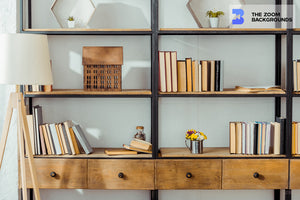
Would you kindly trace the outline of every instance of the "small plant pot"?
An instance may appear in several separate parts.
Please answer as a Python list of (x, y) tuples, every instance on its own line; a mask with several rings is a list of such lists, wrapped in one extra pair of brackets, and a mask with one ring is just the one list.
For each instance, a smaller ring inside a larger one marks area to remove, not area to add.
[(75, 21), (68, 21), (68, 28), (75, 28)]
[(219, 19), (220, 18), (214, 17), (210, 18), (209, 17), (210, 23), (210, 27), (213, 28), (217, 28), (218, 27)]

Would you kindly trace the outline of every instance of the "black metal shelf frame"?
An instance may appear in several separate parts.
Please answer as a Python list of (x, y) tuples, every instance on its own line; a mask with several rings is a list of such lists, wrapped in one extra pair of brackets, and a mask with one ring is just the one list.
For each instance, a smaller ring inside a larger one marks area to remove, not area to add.
[[(29, 102), (29, 106), (32, 107), (32, 102), (34, 98), (97, 98), (151, 98), (151, 137), (153, 148), (152, 159), (162, 159), (159, 157), (158, 140), (158, 129), (159, 125), (158, 112), (159, 107), (158, 102), (159, 98), (174, 97), (247, 97), (266, 97), (275, 98), (275, 116), (281, 116), (281, 99), (282, 97), (286, 98), (286, 104), (285, 104), (287, 112), (286, 116), (287, 120), (286, 135), (286, 157), (275, 157), (278, 159), (292, 158), (291, 153), (291, 139), (292, 107), (292, 101), (293, 97), (300, 96), (300, 94), (293, 94), (293, 88), (292, 80), (287, 79), (287, 84), (286, 94), (205, 94), (183, 95), (161, 94), (158, 93), (158, 66), (159, 36), (166, 35), (275, 35), (275, 85), (281, 85), (281, 66), (282, 42), (281, 40), (283, 35), (286, 36), (286, 44), (287, 50), (286, 55), (287, 63), (286, 61), (287, 69), (286, 77), (293, 77), (292, 63), (293, 53), (293, 35), (300, 35), (300, 31), (295, 31), (290, 28), (285, 30), (264, 30), (260, 31), (256, 30), (233, 30), (206, 30), (160, 30), (158, 21), (159, 15), (159, 0), (151, 0), (151, 31), (100, 31), (96, 30), (92, 31), (48, 31), (38, 30), (24, 31), (24, 14), (27, 14), (28, 23), (27, 26), (30, 30), (32, 27), (32, 17), (31, 8), (32, 0), (20, 0), (20, 32), (27, 33), (54, 35), (138, 35), (136, 36), (146, 35), (151, 37), (151, 87), (152, 95), (131, 95), (127, 96), (121, 95), (51, 95), (51, 97), (46, 95), (25, 95)], [(151, 190), (151, 200), (158, 200), (158, 190)], [(291, 200), (291, 190), (288, 188), (285, 192), (285, 200)], [(274, 200), (280, 200), (280, 190), (274, 190)], [(27, 1), (27, 13), (24, 13), (24, 1)], [(275, 4), (282, 5), (282, 0), (275, 0)], [(235, 159), (253, 159), (248, 157), (241, 157), (239, 158), (232, 158)], [(287, 0), (287, 4), (293, 4), (293, 0)], [(33, 199), (32, 189), (29, 196)], [(287, 12), (293, 12), (291, 9)], [(223, 158), (214, 158), (217, 159), (225, 159)], [(190, 158), (182, 158), (186, 160)], [(266, 157), (261, 157), (262, 160)], [(267, 157), (268, 158), (272, 159), (272, 157)]]

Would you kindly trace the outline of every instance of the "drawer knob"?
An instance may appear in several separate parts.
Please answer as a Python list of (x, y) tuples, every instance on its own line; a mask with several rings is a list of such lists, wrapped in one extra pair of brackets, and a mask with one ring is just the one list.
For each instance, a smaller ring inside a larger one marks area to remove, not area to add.
[(51, 177), (55, 177), (56, 175), (56, 173), (55, 172), (51, 172), (50, 175)]
[(256, 171), (253, 175), (254, 178), (259, 178), (259, 173), (257, 172)]
[(191, 178), (192, 177), (192, 173), (188, 172), (186, 175), (187, 178)]
[(119, 178), (124, 178), (124, 175), (121, 171), (118, 175)]

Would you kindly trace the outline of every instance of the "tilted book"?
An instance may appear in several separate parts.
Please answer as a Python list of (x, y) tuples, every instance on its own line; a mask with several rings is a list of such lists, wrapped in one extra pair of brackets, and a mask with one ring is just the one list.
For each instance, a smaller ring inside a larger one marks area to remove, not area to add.
[(93, 150), (88, 141), (86, 138), (84, 133), (79, 125), (74, 125), (72, 128), (79, 142), (84, 150), (86, 154), (89, 154), (93, 152)]

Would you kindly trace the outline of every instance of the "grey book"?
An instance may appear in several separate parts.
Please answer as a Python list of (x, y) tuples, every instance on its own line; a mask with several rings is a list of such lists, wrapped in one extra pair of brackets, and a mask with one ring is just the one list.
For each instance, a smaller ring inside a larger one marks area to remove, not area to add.
[(55, 149), (57, 155), (61, 155), (62, 154), (59, 141), (57, 133), (55, 126), (55, 124), (50, 124), (49, 127), (50, 125), (50, 129), (54, 145)]
[(74, 125), (72, 128), (80, 144), (84, 150), (86, 154), (89, 154), (93, 152), (93, 150), (86, 138), (84, 134), (84, 133), (79, 125)]
[(38, 105), (37, 105), (33, 107), (34, 119), (34, 128), (35, 142), (35, 146), (37, 156), (42, 154), (41, 149), (40, 132), (39, 127), (42, 123), (43, 125), (42, 108), (42, 107)]

